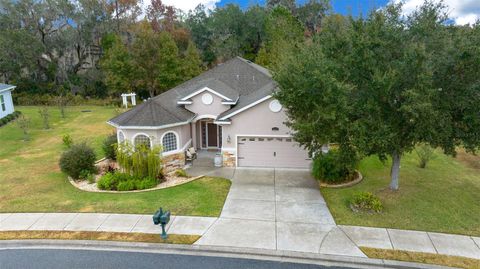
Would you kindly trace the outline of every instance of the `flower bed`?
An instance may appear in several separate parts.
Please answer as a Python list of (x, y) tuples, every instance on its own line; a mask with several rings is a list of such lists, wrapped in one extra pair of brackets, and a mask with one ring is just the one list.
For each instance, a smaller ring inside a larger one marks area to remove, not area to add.
[(86, 191), (93, 192), (124, 193), (150, 191), (176, 186), (190, 182), (200, 178), (204, 176), (192, 177), (188, 176), (184, 172), (167, 174), (160, 179), (146, 178), (137, 178), (126, 173), (120, 172), (118, 164), (114, 161), (109, 159), (103, 159), (96, 162), (95, 166), (97, 167), (99, 174), (95, 176), (94, 182), (89, 182), (86, 180), (74, 180), (70, 177), (69, 180), (76, 188)]
[(346, 182), (337, 184), (333, 183), (329, 183), (320, 181), (320, 187), (329, 188), (344, 188), (348, 187), (353, 186), (359, 183), (363, 180), (363, 177), (361, 173), (357, 170), (356, 170), (354, 175), (353, 180)]

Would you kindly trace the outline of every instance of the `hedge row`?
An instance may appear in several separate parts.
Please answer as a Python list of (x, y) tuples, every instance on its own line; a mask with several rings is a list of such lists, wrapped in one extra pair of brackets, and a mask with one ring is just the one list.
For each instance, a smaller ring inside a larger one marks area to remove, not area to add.
[[(43, 105), (54, 106), (58, 105), (58, 96), (54, 95), (46, 94), (29, 94), (24, 92), (22, 93), (16, 93), (14, 96), (14, 103), (17, 105), (31, 106), (34, 105)], [(121, 100), (120, 96), (117, 98), (113, 98), (111, 97), (103, 99), (86, 98), (79, 95), (69, 94), (65, 96), (68, 105), (101, 105), (105, 106), (110, 105), (121, 106)]]
[(21, 112), (19, 111), (14, 111), (14, 112), (8, 115), (3, 118), (0, 119), (0, 126), (6, 125), (9, 122), (16, 119), (17, 118), (21, 115)]

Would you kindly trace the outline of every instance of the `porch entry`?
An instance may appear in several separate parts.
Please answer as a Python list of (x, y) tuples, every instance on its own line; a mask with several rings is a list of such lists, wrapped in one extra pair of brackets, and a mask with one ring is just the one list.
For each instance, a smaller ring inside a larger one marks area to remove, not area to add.
[(222, 138), (222, 127), (218, 125), (213, 123), (213, 120), (205, 120), (200, 122), (201, 130), (201, 148), (204, 149), (216, 149), (221, 148), (222, 141), (221, 136)]

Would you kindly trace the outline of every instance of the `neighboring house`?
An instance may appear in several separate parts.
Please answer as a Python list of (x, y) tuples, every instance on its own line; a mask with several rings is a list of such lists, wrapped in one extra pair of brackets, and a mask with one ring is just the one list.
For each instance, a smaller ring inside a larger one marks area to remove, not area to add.
[(247, 60), (236, 57), (172, 89), (146, 101), (142, 104), (108, 121), (110, 125), (116, 127), (119, 143), (127, 140), (136, 145), (142, 143), (149, 146), (162, 145), (164, 160), (167, 170), (177, 169), (185, 164), (185, 150), (192, 146), (199, 149), (217, 150), (223, 154), (223, 166), (308, 168), (311, 162), (306, 151), (291, 139), (291, 131), (285, 124), (287, 117), (280, 103), (271, 96), (278, 89), (268, 70)]
[(15, 88), (16, 86), (9, 85), (0, 83), (0, 119), (14, 112), (14, 107), (11, 93)]

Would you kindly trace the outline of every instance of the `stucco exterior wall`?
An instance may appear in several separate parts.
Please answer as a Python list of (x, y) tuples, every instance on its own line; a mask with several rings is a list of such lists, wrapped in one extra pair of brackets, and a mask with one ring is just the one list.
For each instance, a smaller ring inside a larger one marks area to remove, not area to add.
[[(283, 108), (280, 112), (272, 112), (269, 108), (269, 103), (275, 99), (271, 98), (236, 115), (231, 118), (232, 122), (230, 125), (223, 125), (222, 141), (223, 148), (235, 148), (237, 143), (236, 138), (237, 135), (273, 135), (271, 136), (280, 135), (289, 135), (292, 131), (283, 123), (288, 120)], [(230, 134), (230, 143), (227, 142), (227, 138)], [(278, 128), (278, 131), (273, 131), (274, 126)]]
[(120, 129), (122, 128), (117, 129), (117, 133), (121, 131), (124, 135), (126, 140), (133, 144), (134, 142), (134, 137), (138, 134), (144, 134), (150, 137), (153, 145), (162, 145), (162, 138), (165, 133), (172, 131), (176, 133), (178, 137), (177, 142), (178, 140), (178, 150), (182, 149), (191, 139), (190, 124), (185, 125), (179, 126), (157, 130), (137, 129)]
[(14, 112), (14, 107), (11, 92), (12, 91), (8, 90), (4, 92), (1, 92), (0, 95), (2, 95), (4, 99), (5, 105), (5, 110), (4, 112), (0, 106), (0, 118), (2, 118)]
[(213, 97), (213, 101), (210, 105), (205, 105), (202, 101), (202, 97), (205, 93), (209, 93), (207, 92), (203, 92), (191, 98), (191, 99), (193, 103), (190, 105), (185, 105), (185, 108), (200, 116), (203, 115), (212, 115), (216, 116), (225, 111), (229, 109), (230, 109), (230, 105), (225, 105), (221, 103), (222, 99), (216, 95), (211, 93), (210, 93)]

